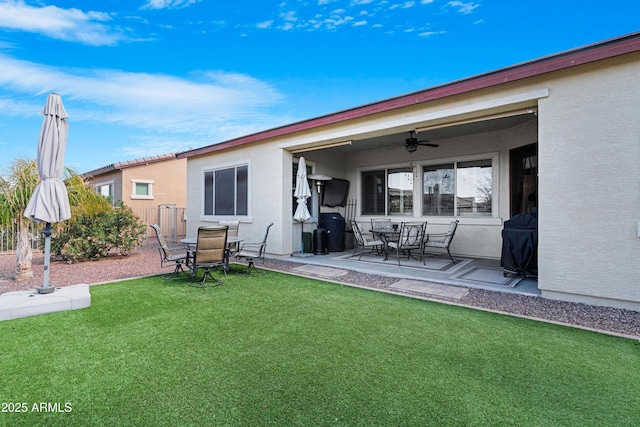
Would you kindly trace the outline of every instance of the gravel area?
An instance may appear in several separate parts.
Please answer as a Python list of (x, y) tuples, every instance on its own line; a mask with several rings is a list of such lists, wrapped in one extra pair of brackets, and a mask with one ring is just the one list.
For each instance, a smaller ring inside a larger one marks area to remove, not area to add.
[[(471, 288), (464, 298), (455, 301), (414, 292), (403, 292), (408, 296), (419, 297), (483, 309), (554, 322), (640, 339), (640, 312), (627, 310), (556, 301), (538, 297), (519, 295), (503, 292), (495, 292)], [(58, 287), (81, 283), (96, 284), (131, 278), (166, 273), (170, 270), (161, 268), (156, 244), (150, 243), (127, 256), (111, 255), (105, 259), (74, 264), (59, 262), (51, 262), (50, 283)], [(27, 281), (16, 282), (12, 278), (15, 265), (15, 255), (0, 255), (0, 294), (17, 290), (32, 290), (43, 284), (43, 254), (34, 253), (33, 262), (34, 278)], [(378, 290), (391, 291), (390, 286), (399, 279), (347, 270), (347, 274), (339, 277), (339, 282)], [(264, 267), (268, 269), (289, 272), (302, 264), (279, 259), (266, 259)], [(392, 293), (399, 293), (395, 288)]]

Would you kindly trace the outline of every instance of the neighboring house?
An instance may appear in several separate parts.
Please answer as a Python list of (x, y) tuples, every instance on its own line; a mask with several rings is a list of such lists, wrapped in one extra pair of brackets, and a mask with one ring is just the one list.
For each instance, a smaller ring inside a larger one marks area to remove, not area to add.
[[(459, 255), (500, 259), (503, 223), (512, 216), (537, 206), (539, 216), (538, 285), (543, 297), (621, 307), (640, 310), (640, 196), (636, 194), (640, 186), (640, 32), (416, 92), (177, 154), (178, 159), (187, 159), (189, 235), (198, 227), (223, 219), (240, 219), (246, 237), (258, 241), (269, 222), (274, 222), (268, 252), (287, 256), (299, 248), (300, 225), (291, 219), (293, 175), (297, 161), (303, 155), (310, 171), (350, 182), (348, 198), (356, 200), (356, 221), (366, 224), (373, 217), (428, 221), (427, 230), (442, 231), (453, 218), (461, 221), (451, 251)], [(411, 132), (439, 147), (404, 144)], [(319, 208), (323, 211), (344, 212), (344, 208)], [(317, 194), (314, 190), (314, 214), (318, 213)]]
[(82, 174), (83, 178), (96, 188), (97, 192), (107, 197), (111, 197), (114, 204), (121, 200), (127, 206), (131, 207), (146, 223), (159, 223), (168, 235), (184, 235), (184, 220), (183, 215), (177, 214), (175, 209), (183, 209), (186, 205), (186, 159), (176, 159), (175, 153), (147, 157), (134, 160), (115, 163)]

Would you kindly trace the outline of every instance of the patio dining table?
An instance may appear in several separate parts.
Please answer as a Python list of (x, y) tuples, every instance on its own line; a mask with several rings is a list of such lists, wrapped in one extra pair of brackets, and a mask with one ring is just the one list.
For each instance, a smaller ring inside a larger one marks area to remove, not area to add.
[(399, 237), (400, 233), (399, 226), (394, 228), (378, 228), (370, 229), (369, 232), (376, 236), (380, 236), (380, 237), (384, 244), (383, 247), (383, 251), (385, 256), (384, 259), (386, 261), (388, 257), (388, 243), (391, 241), (397, 241)]

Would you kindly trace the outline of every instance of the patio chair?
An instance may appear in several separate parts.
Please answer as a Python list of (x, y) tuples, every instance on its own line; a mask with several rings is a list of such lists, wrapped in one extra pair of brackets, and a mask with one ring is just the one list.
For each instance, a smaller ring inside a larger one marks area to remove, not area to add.
[(159, 245), (158, 249), (160, 256), (162, 268), (169, 267), (175, 267), (172, 273), (163, 275), (162, 278), (166, 280), (173, 278), (180, 272), (187, 272), (184, 268), (186, 265), (188, 268), (189, 260), (188, 252), (185, 247), (181, 245), (180, 247), (170, 248), (167, 244), (160, 230), (160, 227), (156, 224), (149, 225), (155, 232), (157, 240)]
[(380, 238), (381, 236), (377, 235), (379, 234), (374, 231), (377, 230), (393, 230), (393, 226), (390, 218), (381, 218), (373, 219), (372, 217), (371, 222), (372, 236), (375, 238)]
[(355, 257), (360, 249), (360, 255), (358, 259), (359, 261), (368, 249), (371, 254), (375, 249), (378, 254), (385, 244), (381, 239), (374, 238), (373, 236), (363, 233), (355, 220), (351, 220), (350, 224), (354, 233), (355, 243), (354, 251), (351, 257)]
[[(212, 270), (222, 267), (226, 277), (228, 261), (227, 237), (228, 227), (223, 227), (199, 227), (197, 237), (196, 249), (193, 255), (192, 272), (192, 279), (189, 286), (201, 288), (219, 286), (224, 282), (212, 276)], [(203, 276), (201, 281), (194, 280), (199, 270), (203, 270)], [(206, 285), (207, 277), (211, 278), (214, 283), (210, 285)]]
[(266, 251), (268, 234), (270, 229), (273, 225), (273, 222), (267, 227), (263, 241), (256, 243), (245, 243), (241, 245), (240, 250), (233, 255), (237, 260), (244, 259), (248, 264), (247, 269), (243, 272), (237, 271), (238, 275), (250, 276), (261, 275), (266, 271), (257, 269), (254, 264), (255, 260), (262, 258), (264, 264), (264, 255)]
[[(459, 220), (455, 220), (450, 223), (448, 231), (446, 233), (436, 234), (430, 233), (426, 235), (424, 244), (424, 248), (439, 248), (446, 249), (449, 256), (452, 262), (455, 263), (455, 261), (451, 255), (449, 248), (456, 231)], [(424, 264), (424, 257), (423, 262)]]
[(401, 222), (399, 235), (397, 241), (391, 241), (387, 243), (387, 250), (393, 249), (395, 251), (398, 264), (400, 266), (400, 252), (406, 253), (407, 259), (412, 258), (417, 260), (419, 259), (412, 255), (412, 251), (419, 251), (420, 255), (420, 261), (423, 261), (423, 243), (425, 234), (426, 222)]
[[(227, 233), (228, 238), (234, 237), (238, 237), (240, 221), (219, 221), (219, 226), (228, 226), (228, 235)], [(227, 246), (231, 253), (234, 253), (238, 251), (239, 242), (234, 242), (232, 243), (228, 243)]]

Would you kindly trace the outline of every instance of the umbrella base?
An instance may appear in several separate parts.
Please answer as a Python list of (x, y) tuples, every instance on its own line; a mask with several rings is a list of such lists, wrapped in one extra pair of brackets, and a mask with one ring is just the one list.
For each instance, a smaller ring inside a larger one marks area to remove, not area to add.
[(52, 293), (54, 292), (56, 288), (52, 286), (47, 286), (49, 287), (41, 287), (37, 288), (37, 293), (40, 294), (47, 294)]

